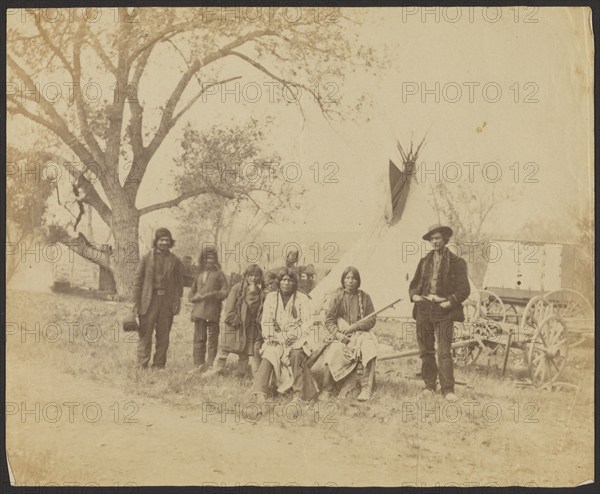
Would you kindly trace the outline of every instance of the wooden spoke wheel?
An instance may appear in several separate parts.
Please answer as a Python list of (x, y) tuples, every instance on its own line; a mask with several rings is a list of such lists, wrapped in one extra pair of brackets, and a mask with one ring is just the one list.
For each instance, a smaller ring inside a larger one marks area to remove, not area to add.
[(463, 303), (463, 308), (465, 316), (465, 321), (468, 323), (477, 319), (478, 317), (478, 300), (468, 299)]
[(476, 362), (482, 352), (482, 348), (475, 340), (472, 345), (467, 346), (463, 347), (453, 350), (453, 354), (454, 364), (458, 367), (463, 368), (467, 368), (473, 366)]
[(479, 299), (480, 317), (483, 318), (498, 322), (505, 322), (506, 318), (506, 309), (505, 305), (499, 296), (493, 292), (488, 290), (481, 290), (479, 293)]
[[(473, 340), (471, 345), (454, 349), (452, 350), (452, 354), (454, 363), (457, 367), (464, 368), (468, 367), (474, 364), (481, 353), (481, 349), (476, 341)], [(453, 343), (456, 342), (472, 339), (472, 323), (454, 322), (454, 326)], [(466, 320), (469, 321), (468, 312), (467, 314)]]
[(515, 304), (512, 303), (506, 307), (506, 315), (505, 322), (512, 324), (518, 324), (520, 320), (521, 316)]
[(529, 300), (523, 311), (519, 327), (521, 335), (532, 335), (537, 330), (539, 323), (552, 313), (551, 308), (545, 300), (543, 296), (538, 295)]
[(467, 321), (476, 321), (482, 319), (487, 319), (499, 322), (505, 322), (506, 318), (506, 308), (503, 302), (499, 296), (490, 290), (478, 290), (473, 298), (468, 299), (464, 304), (465, 310), (465, 317)]
[(545, 318), (541, 323), (528, 344), (527, 359), (531, 378), (534, 386), (538, 387), (545, 384), (554, 382), (563, 370), (567, 362), (568, 354), (568, 334), (565, 322), (560, 316), (553, 314)]
[(543, 297), (545, 304), (547, 304), (549, 313), (560, 316), (566, 323), (570, 331), (579, 332), (593, 332), (594, 328), (594, 310), (591, 304), (580, 292), (570, 289), (561, 289), (545, 294)]
[(454, 363), (459, 367), (465, 368), (474, 366), (480, 356), (484, 351), (487, 354), (493, 353), (499, 345), (498, 341), (500, 329), (497, 322), (481, 319), (464, 324), (462, 323), (455, 323), (455, 341), (468, 339), (472, 342), (470, 345), (453, 350)]

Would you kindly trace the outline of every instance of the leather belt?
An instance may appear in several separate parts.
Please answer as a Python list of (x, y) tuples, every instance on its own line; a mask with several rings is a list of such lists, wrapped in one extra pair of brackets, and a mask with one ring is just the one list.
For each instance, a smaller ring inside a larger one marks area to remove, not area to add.
[(155, 289), (155, 293), (160, 296), (162, 296), (166, 294), (166, 290), (162, 289)]

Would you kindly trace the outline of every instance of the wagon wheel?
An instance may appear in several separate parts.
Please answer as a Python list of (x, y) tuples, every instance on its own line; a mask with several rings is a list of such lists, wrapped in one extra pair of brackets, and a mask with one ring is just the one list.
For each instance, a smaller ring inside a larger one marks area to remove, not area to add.
[(467, 321), (475, 321), (479, 319), (488, 319), (499, 322), (505, 322), (506, 318), (506, 307), (498, 295), (491, 291), (482, 289), (477, 292), (476, 299), (469, 299), (464, 303), (465, 311), (465, 317)]
[(489, 356), (494, 353), (499, 345), (498, 341), (497, 327), (497, 323), (483, 319), (480, 319), (465, 325), (461, 323), (455, 323), (455, 335), (458, 329), (461, 329), (462, 339), (471, 339), (473, 344), (453, 350), (454, 361), (457, 366), (465, 368), (474, 365), (480, 356), (484, 352)]
[(520, 332), (523, 335), (532, 335), (535, 331), (541, 321), (551, 314), (551, 308), (545, 300), (543, 296), (537, 295), (530, 299), (524, 309), (519, 326)]
[(560, 316), (566, 323), (570, 331), (577, 332), (592, 332), (594, 328), (594, 310), (591, 304), (580, 292), (570, 289), (560, 289), (544, 295), (543, 299), (548, 306), (550, 313)]
[[(457, 367), (465, 368), (474, 365), (481, 352), (481, 348), (477, 342), (473, 340), (473, 344), (468, 346), (457, 348), (452, 351), (454, 363)], [(472, 327), (470, 323), (454, 322), (454, 335), (453, 342), (463, 341), (468, 339), (472, 339), (471, 331)]]
[(479, 317), (478, 300), (468, 299), (463, 303), (463, 309), (465, 316), (465, 321), (470, 322), (475, 320)]
[(466, 368), (473, 366), (476, 362), (480, 355), (482, 351), (481, 346), (477, 342), (473, 342), (473, 344), (468, 346), (463, 347), (453, 350), (454, 363), (457, 367)]
[(508, 322), (512, 324), (518, 324), (520, 320), (520, 315), (514, 303), (513, 305), (512, 303), (507, 307), (506, 312), (506, 322)]
[(568, 334), (565, 322), (562, 318), (555, 314), (547, 316), (541, 323), (531, 339), (528, 343), (527, 357), (530, 374), (534, 386), (538, 387), (546, 383), (554, 382), (558, 377), (564, 368), (567, 362), (568, 352)]
[(498, 322), (505, 322), (506, 318), (506, 308), (503, 302), (499, 296), (493, 292), (488, 290), (481, 290), (479, 293), (479, 305), (480, 317), (492, 320)]

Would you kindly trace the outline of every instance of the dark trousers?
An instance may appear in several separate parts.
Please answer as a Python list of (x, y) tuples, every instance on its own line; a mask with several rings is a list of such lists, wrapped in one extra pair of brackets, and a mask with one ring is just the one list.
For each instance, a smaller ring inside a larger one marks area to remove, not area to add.
[[(292, 388), (294, 398), (299, 398), (308, 401), (313, 398), (317, 391), (315, 386), (310, 368), (306, 365), (307, 357), (303, 350), (298, 349), (296, 350), (291, 350), (289, 354), (293, 380)], [(253, 392), (261, 392), (270, 395), (272, 390), (271, 381), (274, 370), (272, 364), (267, 360), (263, 358), (257, 371), (252, 389)]]
[(293, 379), (292, 389), (294, 398), (300, 398), (307, 401), (313, 398), (317, 391), (314, 382), (310, 368), (306, 364), (308, 357), (302, 349), (293, 349), (289, 353)]
[(164, 368), (166, 364), (168, 345), (169, 347), (169, 336), (173, 320), (173, 315), (171, 306), (166, 295), (159, 295), (155, 293), (152, 297), (149, 307), (146, 313), (140, 316), (140, 324), (137, 354), (139, 366), (146, 368), (150, 361), (152, 346), (152, 338), (154, 330), (156, 334), (155, 352), (152, 367), (160, 368)]
[[(438, 373), (442, 394), (454, 392), (454, 379), (451, 346), (453, 338), (453, 322), (449, 319), (447, 310), (440, 307), (438, 303), (430, 302), (425, 300), (417, 303), (417, 313), (416, 326), (417, 340), (422, 361), (421, 375), (427, 388), (435, 392), (437, 383)], [(435, 341), (437, 338), (437, 365), (436, 362)]]
[(194, 365), (198, 366), (206, 363), (210, 366), (212, 366), (217, 355), (219, 331), (219, 322), (209, 321), (202, 319), (197, 319), (193, 322), (195, 323), (193, 347), (193, 355)]
[(265, 394), (269, 396), (273, 394), (273, 386), (272, 379), (274, 372), (273, 366), (269, 360), (263, 359), (260, 364), (256, 373), (255, 373), (253, 386), (251, 392), (260, 392)]

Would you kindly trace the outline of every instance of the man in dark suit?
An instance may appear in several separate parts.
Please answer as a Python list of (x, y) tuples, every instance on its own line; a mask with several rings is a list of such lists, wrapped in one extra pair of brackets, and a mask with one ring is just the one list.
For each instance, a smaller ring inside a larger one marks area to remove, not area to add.
[(139, 316), (139, 338), (137, 354), (138, 358), (138, 365), (142, 368), (147, 368), (150, 360), (152, 345), (152, 336), (156, 329), (156, 345), (152, 367), (160, 369), (165, 367), (169, 342), (169, 336), (174, 316), (179, 313), (181, 306), (181, 298), (183, 294), (183, 265), (179, 258), (170, 252), (174, 242), (170, 231), (165, 228), (160, 228), (156, 231), (152, 250), (142, 258), (133, 282), (133, 292), (134, 310)]
[[(413, 315), (416, 321), (416, 331), (422, 365), (421, 375), (425, 383), (424, 395), (431, 396), (436, 390), (438, 374), (442, 393), (448, 401), (457, 401), (454, 389), (453, 363), (451, 349), (454, 321), (464, 321), (462, 302), (468, 298), (470, 291), (466, 261), (451, 252), (446, 246), (453, 232), (449, 226), (433, 225), (422, 238), (431, 242), (433, 250), (421, 259), (409, 288), (410, 299), (414, 302)], [(438, 344), (436, 365), (435, 344), (436, 338)]]

